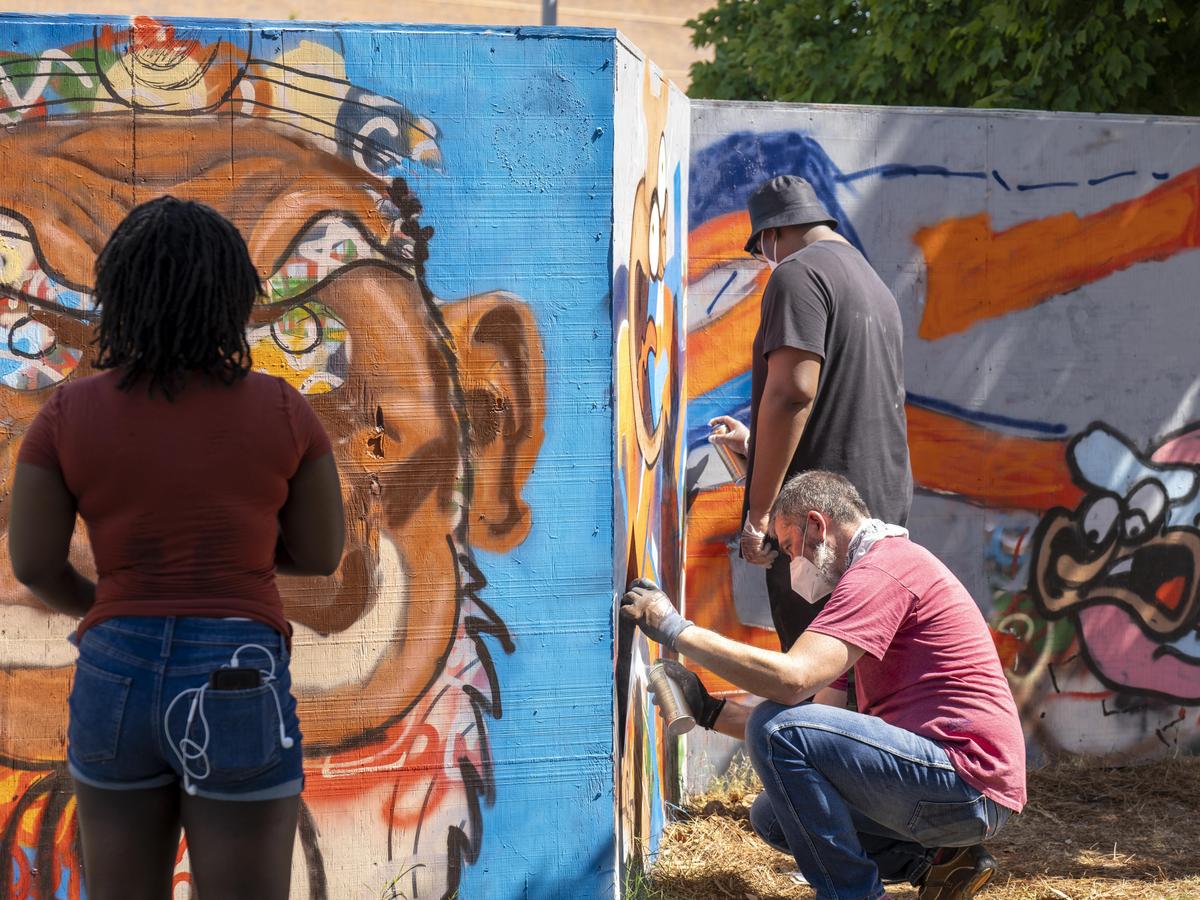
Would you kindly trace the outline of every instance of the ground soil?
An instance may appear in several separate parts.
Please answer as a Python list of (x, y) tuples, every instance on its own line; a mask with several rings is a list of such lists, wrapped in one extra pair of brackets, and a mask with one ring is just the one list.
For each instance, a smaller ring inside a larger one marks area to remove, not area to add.
[[(1029, 774), (1029, 805), (988, 844), (1002, 869), (992, 884), (978, 894), (979, 900), (1135, 900), (1200, 898), (1200, 759), (1184, 759), (1131, 768), (1099, 769), (1068, 760)], [(748, 808), (759, 789), (752, 772), (738, 769), (703, 796), (692, 798), (665, 832), (652, 877), (629, 893), (647, 898), (794, 900), (814, 897), (811, 890), (790, 880), (794, 861), (759, 842), (749, 827)], [(889, 897), (916, 899), (916, 891), (908, 887), (888, 887)]]

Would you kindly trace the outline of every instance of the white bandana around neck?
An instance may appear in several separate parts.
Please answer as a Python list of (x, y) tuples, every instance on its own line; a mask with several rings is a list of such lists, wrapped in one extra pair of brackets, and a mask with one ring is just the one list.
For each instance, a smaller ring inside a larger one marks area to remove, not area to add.
[(879, 519), (869, 518), (863, 521), (849, 543), (847, 553), (847, 568), (851, 567), (860, 559), (880, 540), (891, 537), (909, 537), (908, 530), (900, 526), (888, 524)]

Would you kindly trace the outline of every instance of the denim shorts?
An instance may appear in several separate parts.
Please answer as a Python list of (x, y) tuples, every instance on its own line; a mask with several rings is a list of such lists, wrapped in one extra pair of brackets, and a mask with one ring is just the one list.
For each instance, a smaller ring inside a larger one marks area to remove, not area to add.
[[(291, 685), (287, 644), (278, 631), (258, 621), (210, 618), (129, 616), (111, 619), (89, 628), (77, 642), (79, 656), (69, 701), (68, 767), (75, 780), (98, 788), (114, 790), (154, 789), (180, 781), (189, 794), (217, 800), (259, 801), (299, 795), (303, 787), (301, 735)], [(218, 689), (208, 685), (212, 671), (230, 666), (259, 668), (262, 684), (246, 689)]]

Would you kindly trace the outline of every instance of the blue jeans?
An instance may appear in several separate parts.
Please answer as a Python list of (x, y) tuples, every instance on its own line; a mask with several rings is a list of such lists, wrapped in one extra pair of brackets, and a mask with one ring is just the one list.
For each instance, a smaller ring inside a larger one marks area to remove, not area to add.
[[(69, 701), (68, 767), (75, 780), (107, 790), (153, 789), (180, 782), (190, 793), (210, 799), (244, 801), (271, 800), (300, 794), (304, 783), (302, 745), (289, 671), (289, 654), (284, 638), (270, 626), (256, 621), (190, 617), (126, 616), (108, 620), (89, 628), (77, 642), (79, 657)], [(260, 670), (261, 685), (234, 690), (209, 687), (211, 672), (232, 665)]]
[(809, 703), (791, 707), (765, 701), (753, 712), (747, 726), (746, 741), (752, 763), (765, 788), (751, 810), (751, 825), (764, 840), (791, 855), (820, 900), (875, 900), (884, 896), (883, 880), (920, 882), (937, 847), (975, 845), (994, 835), (1011, 813), (960, 778), (939, 744), (870, 716), (839, 708)]

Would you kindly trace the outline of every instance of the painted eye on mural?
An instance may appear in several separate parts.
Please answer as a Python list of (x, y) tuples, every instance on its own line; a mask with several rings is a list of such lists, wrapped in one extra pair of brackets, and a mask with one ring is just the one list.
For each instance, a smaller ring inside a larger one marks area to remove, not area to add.
[(1084, 535), (1088, 542), (1094, 545), (1101, 545), (1107, 543), (1113, 535), (1120, 512), (1120, 504), (1114, 496), (1106, 494), (1089, 501), (1080, 518)]
[(4, 214), (0, 214), (0, 296), (7, 293), (9, 297), (30, 299), (71, 312), (86, 313), (95, 309), (93, 297), (85, 291), (67, 286), (46, 273), (40, 265), (33, 240), (23, 223)]
[(663, 255), (665, 251), (665, 221), (667, 198), (666, 175), (666, 152), (665, 139), (660, 138), (658, 150), (657, 175), (656, 186), (651, 198), (648, 237), (648, 259), (651, 277), (659, 281), (663, 276), (662, 266), (665, 262)]
[[(36, 268), (36, 261), (32, 243), (28, 236), (5, 226), (12, 221), (6, 222), (0, 217), (0, 284), (17, 288), (23, 280), (24, 274), (30, 270)], [(20, 225), (14, 222), (10, 225)]]
[(59, 344), (55, 332), (46, 324), (33, 319), (26, 303), (9, 298), (0, 301), (0, 368), (0, 384), (15, 390), (37, 390), (56, 385), (70, 376), (78, 366), (82, 355), (80, 350)]
[(303, 394), (314, 395), (328, 393), (342, 386), (348, 377), (351, 342), (345, 325), (332, 310), (320, 303), (310, 302), (293, 307), (268, 325), (253, 328), (248, 335), (255, 370), (282, 378)]
[(296, 243), (286, 260), (265, 283), (265, 303), (275, 303), (295, 299), (311, 292), (342, 269), (365, 260), (386, 260), (385, 254), (372, 243), (355, 223), (338, 215), (329, 215), (312, 224)]
[(667, 152), (665, 140), (665, 136), (660, 136), (658, 148), (657, 171), (657, 190), (660, 201), (660, 205), (664, 208), (666, 207), (667, 187)]
[(38, 319), (27, 298), (81, 319), (95, 307), (90, 294), (69, 287), (50, 277), (41, 267), (33, 240), (24, 223), (7, 215), (0, 214), (0, 385), (17, 390), (38, 390), (58, 384), (70, 376), (78, 366), (82, 355), (81, 349), (62, 344), (50, 325)]
[(648, 237), (648, 260), (651, 277), (656, 279), (659, 277), (660, 249), (659, 231), (661, 224), (661, 215), (656, 194), (651, 203)]
[(1126, 502), (1127, 514), (1122, 524), (1124, 536), (1130, 540), (1137, 540), (1143, 537), (1149, 532), (1157, 528), (1166, 509), (1168, 501), (1165, 490), (1159, 482), (1152, 480), (1143, 482), (1134, 489)]

